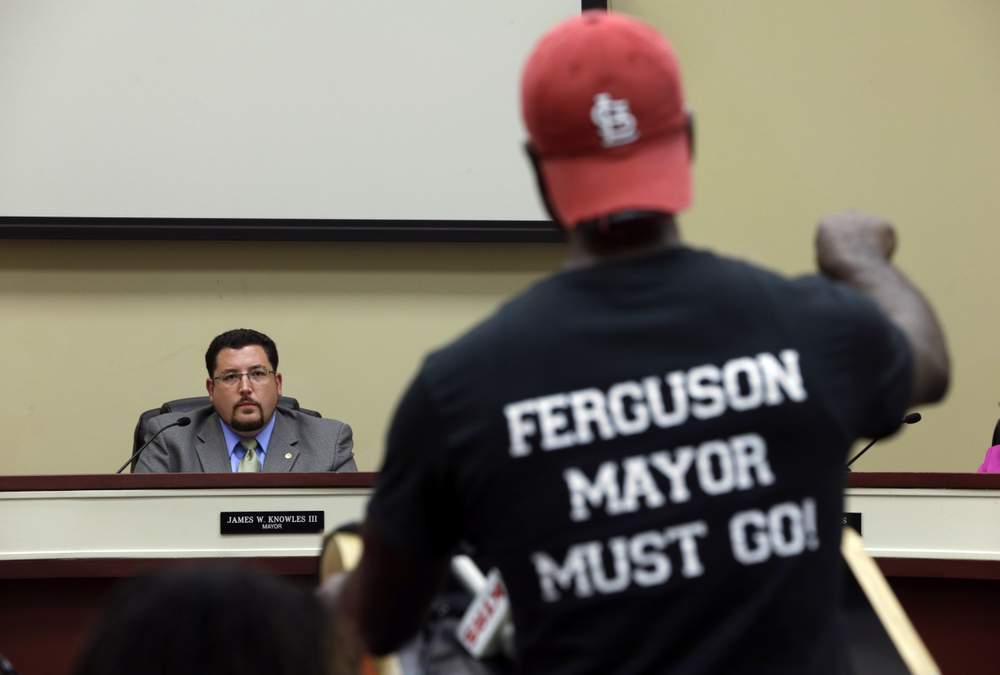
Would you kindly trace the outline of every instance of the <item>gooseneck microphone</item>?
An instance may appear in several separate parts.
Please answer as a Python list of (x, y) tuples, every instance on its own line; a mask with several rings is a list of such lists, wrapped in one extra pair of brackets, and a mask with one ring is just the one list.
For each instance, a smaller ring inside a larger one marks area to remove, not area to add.
[[(873, 439), (856, 455), (847, 462), (846, 467), (849, 472), (850, 470), (850, 466), (856, 461), (869, 449), (877, 442), (885, 436)], [(906, 415), (901, 421), (904, 424), (914, 424), (920, 421), (922, 417), (920, 413), (914, 412)]]
[(188, 426), (191, 422), (190, 417), (184, 416), (171, 423), (166, 425), (159, 430), (134, 453), (115, 473), (120, 474), (130, 463), (137, 459), (146, 448), (161, 434), (168, 429), (175, 427), (181, 427)]

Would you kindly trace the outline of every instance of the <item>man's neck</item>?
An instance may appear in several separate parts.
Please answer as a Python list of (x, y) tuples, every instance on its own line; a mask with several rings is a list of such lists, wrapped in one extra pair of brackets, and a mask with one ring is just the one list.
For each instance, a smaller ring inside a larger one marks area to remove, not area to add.
[(679, 247), (682, 243), (677, 225), (673, 216), (669, 214), (655, 214), (630, 222), (626, 220), (611, 223), (609, 228), (620, 228), (619, 234), (633, 234), (625, 229), (635, 227), (638, 236), (615, 236), (615, 231), (603, 231), (601, 225), (593, 224), (569, 232), (567, 257), (564, 267), (568, 269), (576, 269), (647, 256), (659, 252)]

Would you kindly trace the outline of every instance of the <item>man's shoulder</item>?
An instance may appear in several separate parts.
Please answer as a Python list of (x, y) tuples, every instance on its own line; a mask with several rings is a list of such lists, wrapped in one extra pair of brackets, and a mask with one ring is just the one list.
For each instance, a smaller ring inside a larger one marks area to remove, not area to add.
[[(762, 284), (798, 288), (798, 282), (760, 265), (745, 260), (721, 255), (705, 250), (684, 247), (640, 258), (576, 270), (563, 270), (552, 273), (504, 301), (498, 308), (455, 339), (430, 353), (428, 360), (447, 362), (467, 357), (480, 356), (493, 350), (498, 342), (509, 340), (532, 340), (545, 332), (545, 319), (553, 320), (574, 312), (573, 298), (576, 294), (603, 293), (609, 289), (591, 281), (612, 278), (612, 290), (628, 292), (630, 283), (637, 277), (662, 277), (664, 285), (675, 283), (672, 274), (696, 274), (705, 280), (713, 278), (739, 289)], [(661, 274), (668, 267), (668, 274)]]
[(183, 426), (195, 429), (203, 424), (210, 418), (214, 417), (218, 419), (214, 409), (210, 404), (206, 406), (187, 411), (171, 412), (164, 413), (151, 417), (146, 424), (146, 428), (156, 431), (178, 422), (183, 418), (188, 418), (190, 423)]
[(713, 269), (723, 283), (728, 282), (736, 299), (743, 293), (752, 293), (762, 290), (778, 299), (786, 302), (785, 308), (793, 311), (816, 312), (868, 313), (874, 306), (870, 299), (855, 288), (817, 273), (787, 275), (750, 261), (722, 256), (713, 255), (714, 261)]
[(318, 417), (300, 410), (295, 410), (288, 408), (278, 407), (274, 410), (284, 420), (295, 425), (301, 429), (306, 429), (317, 432), (325, 432), (338, 433), (342, 427), (349, 426), (347, 423), (337, 419), (324, 417)]
[(298, 441), (297, 446), (302, 453), (295, 470), (300, 471), (336, 471), (347, 472), (358, 471), (352, 453), (354, 443), (353, 432), (349, 424), (336, 419), (316, 417), (310, 414), (285, 408), (277, 408), (275, 414), (278, 418), (272, 443), (276, 437), (285, 442)]
[(731, 284), (733, 292), (737, 293), (741, 291), (752, 292), (762, 287), (788, 291), (793, 293), (803, 289), (802, 280), (807, 277), (787, 275), (760, 263), (742, 258), (700, 250), (691, 250), (693, 264), (688, 268), (704, 282), (716, 281), (723, 284)]
[(493, 311), (451, 341), (430, 352), (427, 360), (446, 362), (468, 357), (474, 358), (493, 351), (498, 341), (504, 341), (522, 332), (525, 326), (534, 324), (541, 317), (558, 307), (561, 294), (560, 273), (554, 273), (541, 279), (530, 286), (506, 299)]
[(509, 349), (510, 332), (512, 323), (509, 316), (504, 316), (505, 305), (448, 343), (431, 350), (424, 358), (420, 366), (418, 375), (428, 383), (434, 383), (464, 380), (464, 376), (474, 369), (492, 362), (500, 356), (501, 346), (506, 343)]
[(886, 321), (885, 317), (872, 298), (859, 290), (844, 283), (833, 280), (818, 274), (809, 274), (788, 280), (789, 295), (797, 302), (792, 307), (804, 312), (810, 312), (814, 314), (823, 314), (835, 320), (841, 320), (853, 318), (863, 321)]

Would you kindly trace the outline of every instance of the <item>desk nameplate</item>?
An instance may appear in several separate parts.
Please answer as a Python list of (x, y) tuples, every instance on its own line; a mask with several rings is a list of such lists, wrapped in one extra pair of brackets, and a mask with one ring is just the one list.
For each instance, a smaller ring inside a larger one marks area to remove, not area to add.
[(220, 513), (220, 533), (224, 535), (247, 534), (289, 534), (322, 533), (324, 528), (324, 511), (225, 511)]

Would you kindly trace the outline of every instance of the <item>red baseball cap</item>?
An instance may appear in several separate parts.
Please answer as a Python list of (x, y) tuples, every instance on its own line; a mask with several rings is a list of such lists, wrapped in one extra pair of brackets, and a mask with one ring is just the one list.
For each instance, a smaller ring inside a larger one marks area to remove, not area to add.
[(561, 223), (572, 230), (579, 222), (627, 210), (648, 210), (676, 213), (691, 205), (690, 151), (686, 129), (688, 117), (684, 102), (679, 66), (673, 49), (651, 26), (628, 16), (597, 10), (583, 13), (561, 23), (541, 38), (525, 65), (521, 81), (522, 115), (554, 210)]

